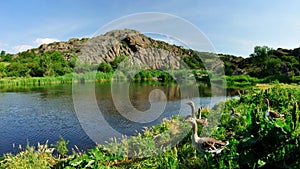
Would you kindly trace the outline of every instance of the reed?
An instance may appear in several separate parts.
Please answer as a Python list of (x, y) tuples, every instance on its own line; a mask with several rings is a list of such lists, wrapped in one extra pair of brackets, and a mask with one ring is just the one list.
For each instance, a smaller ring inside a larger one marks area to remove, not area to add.
[(0, 79), (0, 87), (6, 87), (4, 86), (10, 87), (14, 87), (35, 86), (41, 86), (55, 84), (67, 84), (87, 82), (99, 82), (111, 80), (113, 78), (113, 74), (112, 73), (94, 72), (88, 72), (90, 73), (79, 74), (75, 74), (75, 73), (57, 77), (34, 77), (14, 78), (15, 77), (10, 78), (6, 78)]

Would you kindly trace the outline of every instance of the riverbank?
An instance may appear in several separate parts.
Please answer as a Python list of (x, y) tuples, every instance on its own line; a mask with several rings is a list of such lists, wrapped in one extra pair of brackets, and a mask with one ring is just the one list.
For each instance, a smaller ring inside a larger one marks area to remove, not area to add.
[(240, 75), (238, 76), (226, 76), (227, 88), (231, 88), (232, 89), (237, 88), (241, 88), (248, 89), (253, 87), (258, 86), (261, 84), (270, 84), (270, 85), (278, 83), (300, 85), (300, 78), (299, 76), (291, 78), (290, 78), (287, 76), (271, 76), (263, 78), (249, 77), (251, 76), (245, 75)]
[[(127, 80), (128, 78), (132, 78), (134, 82), (153, 82), (155, 81), (165, 83), (174, 83), (181, 82), (185, 80), (193, 79), (200, 83), (206, 83), (208, 86), (212, 83), (221, 84), (217, 78), (211, 79), (205, 71), (193, 71), (189, 72), (185, 71), (173, 71), (172, 77), (166, 72), (155, 70), (151, 70), (149, 71), (143, 71), (139, 73), (134, 77), (127, 77), (122, 74), (117, 74), (117, 75), (112, 72), (108, 73), (102, 72), (92, 72), (79, 74), (75, 73), (69, 74), (63, 76), (53, 77), (29, 77), (17, 78), (19, 77), (4, 78), (0, 79), (0, 88), (13, 88), (24, 87), (53, 85), (66, 84), (78, 83), (99, 82), (104, 82), (114, 80)], [(300, 77), (286, 78), (288, 77), (272, 77), (260, 78), (260, 79), (246, 75), (240, 75), (238, 76), (226, 76), (222, 79), (226, 80), (226, 85), (222, 86), (228, 89), (249, 89), (256, 86), (260, 84), (267, 84), (282, 83), (300, 85)], [(176, 76), (176, 80), (172, 78)]]
[[(155, 145), (158, 137), (167, 143), (177, 136), (180, 130), (191, 125), (184, 122), (184, 117), (176, 116), (157, 125), (147, 129), (142, 133), (136, 136), (124, 138), (119, 142), (113, 141), (109, 144), (97, 147), (86, 152), (82, 152), (74, 148), (73, 153), (67, 156), (64, 146), (68, 143), (62, 139), (55, 145), (40, 145), (35, 149), (29, 146), (23, 149), (23, 151), (16, 155), (6, 155), (1, 158), (0, 168), (24, 168), (28, 167), (41, 168), (150, 168), (239, 168), (257, 168), (261, 167), (270, 168), (299, 168), (300, 149), (300, 112), (299, 108), (300, 100), (300, 88), (296, 86), (295, 88), (288, 85), (281, 85), (269, 86), (261, 85), (259, 90), (252, 90), (247, 94), (241, 96), (240, 99), (233, 99), (215, 106), (208, 114), (203, 114), (204, 118), (215, 112), (222, 114), (220, 122), (208, 136), (222, 140), (228, 140), (229, 144), (220, 154), (216, 155), (196, 151), (191, 142), (191, 132), (187, 135), (175, 146), (171, 148), (167, 147), (162, 147), (162, 153), (157, 153)], [(263, 97), (270, 99), (271, 109), (279, 112), (286, 116), (276, 120), (270, 120), (265, 117), (266, 106), (262, 101)], [(140, 154), (144, 158), (131, 158), (129, 155), (130, 145), (138, 145), (135, 150), (135, 154)], [(233, 107), (243, 116), (233, 119), (229, 117), (231, 107)], [(110, 150), (122, 150), (121, 153), (114, 153)], [(161, 133), (166, 133), (163, 137), (159, 137)], [(154, 153), (149, 156), (144, 156), (148, 153)], [(199, 125), (199, 134), (202, 129)], [(57, 151), (57, 155), (52, 154)], [(223, 105), (225, 109), (221, 109)]]
[(145, 70), (138, 73), (133, 77), (130, 75), (125, 75), (121, 72), (113, 73), (115, 72), (105, 72), (95, 71), (84, 73), (73, 73), (62, 76), (52, 77), (8, 77), (0, 79), (0, 86), (12, 86), (16, 87), (21, 86), (38, 86), (56, 84), (67, 84), (78, 83), (95, 82), (99, 82), (115, 80), (126, 80), (130, 79), (135, 82), (153, 81), (164, 82), (180, 82), (193, 79), (202, 82), (209, 82), (209, 78), (206, 72), (194, 70), (192, 71), (187, 71), (175, 70), (168, 72), (163, 71), (159, 70)]
[(81, 83), (95, 81), (107, 81), (111, 79), (112, 79), (113, 75), (112, 73), (108, 73), (96, 72), (98, 73), (90, 72), (92, 73), (78, 74), (74, 73), (56, 77), (18, 77), (4, 78), (0, 79), (0, 86), (11, 86), (15, 87), (22, 86), (39, 86), (55, 84), (64, 84)]

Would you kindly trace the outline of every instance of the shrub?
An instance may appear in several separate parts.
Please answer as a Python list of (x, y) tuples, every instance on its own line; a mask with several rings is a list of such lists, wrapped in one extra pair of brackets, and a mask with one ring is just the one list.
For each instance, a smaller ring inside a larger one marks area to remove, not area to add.
[(98, 71), (104, 72), (108, 73), (113, 71), (113, 68), (112, 67), (109, 63), (103, 62), (99, 64)]
[(41, 168), (41, 169), (53, 167), (56, 163), (56, 161), (52, 154), (54, 150), (53, 148), (49, 148), (47, 143), (46, 141), (46, 145), (42, 145), (38, 143), (37, 151), (36, 151), (34, 146), (31, 146), (27, 145), (25, 150), (22, 151), (16, 155), (9, 154), (5, 155), (3, 160), (0, 163), (0, 168), (12, 168), (16, 169), (31, 168)]

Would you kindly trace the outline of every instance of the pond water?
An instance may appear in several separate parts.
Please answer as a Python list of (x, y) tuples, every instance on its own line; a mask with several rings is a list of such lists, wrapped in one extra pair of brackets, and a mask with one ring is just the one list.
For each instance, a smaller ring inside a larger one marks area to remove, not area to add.
[[(0, 155), (7, 152), (15, 153), (19, 152), (18, 145), (25, 147), (28, 142), (31, 145), (37, 145), (38, 142), (44, 143), (48, 140), (49, 145), (58, 141), (60, 136), (69, 141), (68, 148), (73, 148), (75, 144), (80, 150), (86, 150), (95, 146), (94, 142), (86, 132), (84, 123), (93, 123), (88, 120), (93, 120), (94, 110), (92, 102), (82, 99), (83, 105), (74, 105), (72, 93), (72, 85), (61, 85), (59, 86), (20, 88), (1, 90), (0, 97)], [(146, 126), (151, 126), (161, 122), (163, 118), (168, 118), (174, 115), (187, 115), (191, 112), (188, 106), (182, 107), (182, 100), (194, 100), (197, 105), (210, 106), (227, 98), (223, 96), (214, 96), (214, 103), (212, 100), (210, 88), (204, 85), (200, 87), (198, 96), (193, 93), (187, 93), (184, 99), (182, 96), (183, 92), (180, 90), (183, 88), (175, 84), (157, 84), (131, 83), (128, 92), (128, 97), (131, 105), (137, 110), (132, 117), (139, 117), (139, 113), (151, 109), (151, 104), (156, 105), (150, 101), (152, 96), (154, 94), (156, 104), (160, 104), (158, 100), (166, 103), (164, 110), (159, 114), (147, 115), (150, 120), (140, 123), (128, 118), (125, 114), (120, 113), (120, 109), (126, 109), (127, 103), (116, 106), (117, 101), (112, 99), (111, 87), (111, 83), (98, 83), (94, 86), (89, 84), (77, 84), (76, 89), (80, 90), (82, 95), (89, 92), (85, 91), (93, 88), (95, 95), (95, 101), (101, 113), (102, 119), (106, 123), (97, 121), (98, 125), (88, 126), (94, 129), (92, 132), (97, 131), (102, 127), (99, 135), (100, 140), (96, 143), (103, 143), (115, 134), (110, 130), (106, 130), (104, 125), (108, 125), (119, 134), (132, 135)], [(77, 114), (80, 108), (84, 109), (84, 114)], [(122, 91), (126, 91), (121, 85), (118, 90)], [(158, 97), (151, 91), (158, 91)], [(164, 96), (162, 98), (159, 92), (163, 92)], [(234, 93), (229, 94), (234, 96)]]

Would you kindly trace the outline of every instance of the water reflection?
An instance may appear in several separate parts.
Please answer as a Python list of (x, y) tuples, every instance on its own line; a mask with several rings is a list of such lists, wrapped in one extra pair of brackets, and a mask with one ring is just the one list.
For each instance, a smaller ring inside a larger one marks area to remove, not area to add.
[[(48, 139), (50, 144), (54, 143), (58, 140), (60, 135), (69, 141), (69, 149), (76, 145), (81, 149), (85, 150), (94, 146), (95, 144), (84, 131), (76, 115), (72, 98), (72, 85), (25, 88), (20, 88), (2, 89), (0, 95), (0, 154), (8, 152), (18, 152), (17, 148), (13, 149), (12, 144), (26, 146), (28, 140), (30, 144), (45, 143)], [(170, 117), (177, 114), (187, 115), (190, 109), (181, 103), (188, 99), (196, 101), (196, 106), (201, 105), (203, 106), (212, 104), (210, 99), (211, 93), (209, 87), (201, 86), (198, 94), (191, 92), (191, 88), (196, 86), (181, 86), (174, 84), (162, 84), (130, 83), (128, 96), (131, 104), (137, 111), (144, 112), (150, 109), (151, 105), (156, 103), (149, 100), (149, 96), (155, 101), (160, 100), (164, 100), (164, 96), (152, 91), (162, 91), (167, 99), (166, 108), (163, 112), (156, 117), (148, 122), (141, 123), (126, 119), (116, 108), (112, 98), (111, 83), (95, 84), (96, 103), (104, 118), (105, 122), (109, 124), (117, 132), (127, 135), (131, 135), (139, 131), (145, 126), (151, 126), (160, 122), (166, 117)], [(91, 123), (91, 119), (93, 110), (90, 105), (90, 100), (85, 101), (81, 100), (85, 110), (86, 123)], [(114, 135), (102, 125), (102, 133), (99, 137), (102, 141), (100, 143), (107, 140)], [(81, 94), (84, 96), (91, 86), (90, 84), (78, 84)], [(120, 91), (125, 89), (119, 86)], [(220, 97), (220, 100), (225, 99)]]

